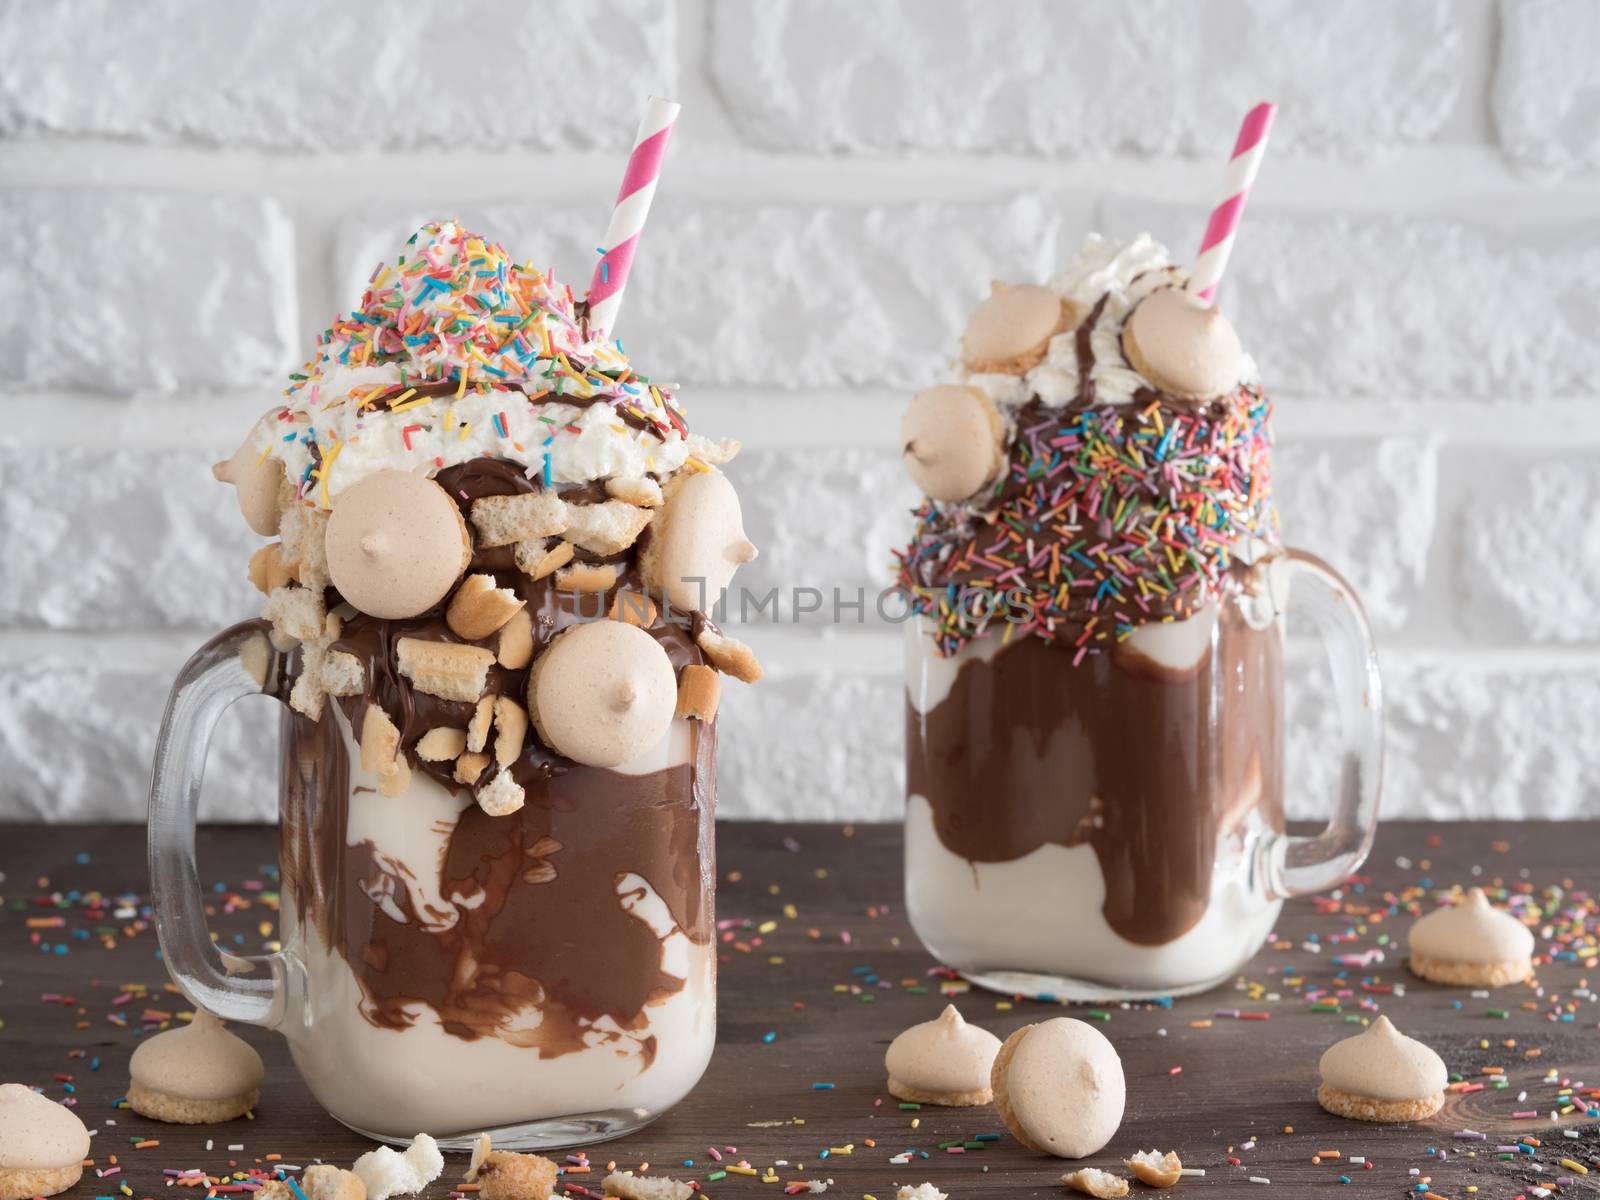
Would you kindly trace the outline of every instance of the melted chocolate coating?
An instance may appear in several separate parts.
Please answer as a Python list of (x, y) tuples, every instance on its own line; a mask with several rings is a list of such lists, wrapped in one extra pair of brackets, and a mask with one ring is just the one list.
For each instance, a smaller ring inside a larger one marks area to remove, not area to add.
[[(583, 1049), (601, 1037), (591, 1027), (607, 1018), (629, 1032), (646, 1027), (649, 1007), (681, 990), (685, 981), (662, 971), (662, 945), (649, 925), (624, 908), (623, 879), (633, 873), (649, 882), (687, 937), (702, 946), (712, 937), (715, 723), (692, 722), (692, 762), (634, 776), (573, 763), (543, 744), (530, 725), (522, 753), (508, 768), (527, 794), (522, 810), (493, 818), (475, 804), (466, 805), (450, 834), (439, 870), (443, 895), (468, 898), (449, 928), (435, 932), (413, 910), (403, 874), (436, 864), (398, 864), (369, 842), (346, 845), (350, 781), (346, 743), (331, 712), (315, 723), (294, 711), (287, 718), (283, 772), (283, 886), (328, 947), (343, 956), (362, 986), (364, 1016), (379, 1028), (404, 1029), (412, 1022), (405, 1007), (419, 1002), (433, 1008), (447, 1032), (465, 1039), (493, 1037), (552, 1056)], [(394, 646), (402, 636), (461, 643), (443, 619), (448, 597), (436, 610), (394, 622), (357, 614), (344, 622), (334, 649), (355, 655), (365, 668), (365, 693), (335, 700), (358, 732), (369, 704), (378, 703), (397, 725), (409, 764), (454, 792), (466, 790), (453, 777), (454, 763), (421, 761), (414, 746), (431, 728), (467, 728), (476, 706), (417, 692), (397, 668)], [(523, 599), (531, 618), (535, 654), (566, 626), (605, 614), (618, 588), (641, 590), (630, 554), (598, 560), (618, 567), (618, 586), (606, 594), (558, 592), (553, 577), (534, 581), (515, 568), (509, 547), (475, 550), (469, 573), (488, 573)], [(468, 515), (476, 498), (538, 490), (518, 464), (499, 460), (476, 460), (440, 471), (436, 479)], [(700, 624), (658, 615), (647, 632), (663, 646), (676, 670), (703, 660), (694, 640)], [(496, 663), (482, 693), (526, 701), (529, 668), (510, 670)], [(570, 502), (604, 499), (601, 484), (561, 491)], [(517, 1015), (530, 1007), (542, 1014), (533, 1030)], [(496, 651), (499, 633), (472, 644)], [(653, 1039), (644, 1039), (644, 1059), (654, 1057)], [(400, 919), (375, 897), (387, 897)]]
[(1072, 664), (1073, 649), (1038, 637), (1022, 637), (989, 660), (964, 661), (948, 696), (925, 715), (907, 703), (907, 790), (929, 800), (937, 833), (946, 849), (975, 863), (1010, 862), (1046, 845), (1091, 845), (1105, 879), (1104, 919), (1128, 942), (1148, 946), (1169, 943), (1197, 924), (1209, 903), (1218, 837), (1238, 827), (1254, 811), (1267, 829), (1282, 831), (1282, 646), (1278, 629), (1255, 630), (1225, 601), (1210, 650), (1188, 671), (1165, 669), (1127, 646)]

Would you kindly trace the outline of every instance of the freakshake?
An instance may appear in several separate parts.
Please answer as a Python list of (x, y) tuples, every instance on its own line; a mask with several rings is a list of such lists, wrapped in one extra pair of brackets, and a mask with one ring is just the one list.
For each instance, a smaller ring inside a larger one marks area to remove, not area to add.
[(715, 722), (723, 673), (754, 682), (761, 670), (748, 648), (721, 633), (704, 611), (756, 548), (744, 537), (736, 493), (721, 471), (739, 445), (692, 434), (672, 392), (635, 371), (619, 344), (591, 327), (586, 305), (549, 273), (515, 262), (496, 244), (446, 222), (424, 226), (372, 279), (358, 309), (326, 331), (312, 360), (217, 475), (234, 483), (248, 523), (271, 541), (250, 562), (288, 693), (283, 769), (282, 942), (303, 975), (282, 1029), (313, 1092), (342, 1122), (383, 1137), (449, 1136), (564, 1119), (577, 1140), (643, 1123), (685, 1095), (707, 1065), (714, 1039), (712, 913)]
[(946, 381), (916, 397), (902, 425), (906, 469), (928, 495), (900, 568), (917, 614), (908, 643), (907, 903), (914, 926), (937, 957), (975, 976), (1020, 971), (1100, 986), (1162, 990), (1201, 985), (1229, 971), (1262, 943), (1279, 908), (1253, 881), (1255, 851), (1282, 828), (1281, 632), (1268, 584), (1280, 550), (1270, 491), (1270, 405), (1226, 317), (1185, 290), (1186, 276), (1148, 236), (1123, 244), (1092, 236), (1050, 286), (1000, 284), (972, 315)]

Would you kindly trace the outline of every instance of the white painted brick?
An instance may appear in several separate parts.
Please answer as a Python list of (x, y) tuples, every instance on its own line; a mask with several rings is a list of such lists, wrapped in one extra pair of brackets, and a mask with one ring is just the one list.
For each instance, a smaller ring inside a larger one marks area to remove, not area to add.
[[(875, 606), (880, 592), (893, 584), (891, 551), (903, 545), (911, 530), (910, 512), (921, 496), (906, 476), (892, 448), (876, 449), (817, 449), (745, 453), (727, 469), (739, 490), (747, 531), (762, 551), (759, 559), (739, 570), (731, 596), (747, 592), (754, 603), (775, 587), (780, 595), (780, 616), (785, 624), (793, 620), (796, 588), (815, 588), (824, 593), (823, 610), (804, 619), (832, 623), (834, 594), (851, 603), (865, 594), (865, 613), (841, 612), (842, 623), (880, 625)], [(897, 602), (885, 610), (896, 617), (904, 607)], [(737, 598), (729, 598), (729, 614), (736, 612)]]
[(980, 15), (964, 0), (763, 0), (713, 0), (710, 56), (711, 72), (737, 127), (760, 145), (785, 151), (876, 151), (904, 148), (1090, 156), (1127, 150), (1224, 156), (1245, 110), (1266, 95), (1283, 106), (1273, 148), (1355, 156), (1436, 136), (1454, 108), (1461, 85), (1462, 40), (1455, 13), (1442, 0), (1396, 5), (1383, 0), (1344, 0), (1307, 6), (1290, 0), (1214, 0), (1202, 5), (1140, 0), (1019, 1)]
[(1437, 455), (1435, 446), (1427, 439), (1395, 437), (1294, 441), (1276, 446), (1274, 458), (1274, 495), (1281, 516), (1284, 542), (1321, 556), (1354, 586), (1376, 632), (1398, 631), (1419, 609), (1436, 521)]
[(1600, 61), (1595, 52), (1600, 43), (1600, 9), (1590, 0), (1501, 0), (1499, 42), (1491, 104), (1500, 143), (1506, 155), (1517, 165), (1544, 176), (1600, 167)]
[[(1395, 653), (1380, 656), (1387, 707), (1388, 742), (1381, 811), (1387, 818), (1476, 819), (1592, 817), (1600, 800), (1600, 745), (1593, 736), (1593, 715), (1600, 707), (1600, 660), (1558, 665), (1498, 658), (1431, 658)], [(1335, 782), (1330, 754), (1334, 714), (1323, 684), (1295, 687), (1290, 687), (1289, 813), (1299, 818), (1326, 816)]]
[[(999, 204), (924, 204), (870, 207), (739, 205), (665, 197), (655, 205), (631, 277), (620, 325), (621, 338), (639, 369), (655, 377), (693, 384), (756, 385), (781, 388), (885, 383), (910, 388), (925, 382), (950, 353), (971, 307), (986, 293), (991, 278), (1043, 279), (1057, 266), (1056, 229), (1082, 228), (1088, 202), (1026, 196)], [(577, 291), (586, 288), (604, 215), (594, 205), (480, 205), (458, 214), (465, 224), (501, 241), (516, 259), (551, 265)], [(392, 261), (404, 241), (431, 214), (388, 208), (359, 214), (344, 223), (339, 240), (340, 309), (355, 304), (378, 261)]]
[(219, 627), (259, 612), (260, 596), (246, 578), (247, 559), (263, 542), (246, 527), (230, 488), (212, 479), (209, 463), (230, 453), (231, 445), (213, 456), (191, 451), (40, 449), (0, 445), (0, 527), (6, 531), (7, 563), (0, 575), (0, 624), (95, 630)]
[[(12, 299), (7, 319), (0, 323), (0, 356), (7, 364), (6, 384), (23, 387), (79, 387), (113, 393), (279, 383), (295, 362), (292, 230), (276, 202), (202, 193), (0, 189), (0, 293)], [(10, 6), (4, 21), (35, 10)]]
[[(1592, 283), (1600, 274), (1600, 228), (1594, 223), (1494, 227), (1445, 219), (1332, 213), (1296, 214), (1253, 206), (1246, 215), (1220, 296), (1271, 392), (1312, 398), (1367, 397), (1397, 403), (1419, 398), (1528, 400), (1565, 399), (1592, 394), (1600, 369), (1600, 343), (1592, 334), (1600, 322), (1600, 297)], [(1123, 237), (1146, 227), (1184, 259), (1199, 243), (1206, 213), (1193, 207), (1120, 198), (1102, 206), (1099, 225)]]
[(899, 820), (904, 814), (904, 686), (900, 676), (856, 671), (772, 671), (754, 687), (725, 686), (718, 716), (719, 814), (725, 818), (756, 817), (781, 820)]
[(0, 10), (0, 45), (10, 48), (0, 90), (0, 132), (28, 131), (301, 150), (367, 151), (382, 148), (621, 148), (629, 145), (647, 94), (676, 95), (675, 7), (644, 0), (464, 0), (429, 14), (402, 0), (339, 7), (301, 0), (251, 7), (159, 0), (132, 10), (115, 0), (70, 0), (47, 7), (13, 3)]
[(1461, 458), (1459, 487), (1461, 492), (1452, 523), (1451, 560), (1456, 570), (1454, 593), (1463, 628), (1478, 640), (1505, 642), (1600, 642), (1600, 472), (1594, 454), (1534, 453), (1510, 456), (1487, 452)]
[[(156, 732), (171, 683), (183, 661), (181, 651), (161, 666), (110, 666), (98, 654), (69, 658), (50, 655), (33, 664), (0, 667), (0, 751), (7, 768), (0, 775), (0, 814), (15, 820), (66, 821), (104, 820), (142, 822), (145, 817)], [(202, 819), (220, 821), (271, 821), (277, 813), (276, 751), (278, 706), (271, 700), (254, 698), (233, 707), (224, 718), (208, 761), (201, 810)]]

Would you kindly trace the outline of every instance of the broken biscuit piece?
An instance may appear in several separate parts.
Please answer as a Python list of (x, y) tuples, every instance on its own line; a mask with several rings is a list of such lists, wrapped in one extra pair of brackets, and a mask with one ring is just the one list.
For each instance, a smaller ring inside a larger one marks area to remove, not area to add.
[(468, 751), (463, 753), (457, 758), (454, 773), (456, 781), (470, 786), (475, 783), (489, 763), (490, 759), (486, 753)]
[(360, 764), (362, 769), (379, 777), (394, 772), (400, 745), (400, 731), (379, 704), (369, 703), (364, 714), (360, 737)]
[(1128, 1194), (1129, 1188), (1127, 1180), (1099, 1168), (1085, 1167), (1061, 1176), (1061, 1183), (1068, 1187), (1101, 1200), (1115, 1200)]
[(495, 733), (494, 754), (496, 763), (503, 768), (511, 765), (522, 753), (529, 724), (528, 714), (521, 704), (509, 697), (502, 696), (495, 699), (493, 708)]
[(330, 1164), (320, 1163), (307, 1167), (299, 1178), (298, 1189), (292, 1189), (287, 1179), (269, 1181), (256, 1194), (256, 1200), (300, 1200), (301, 1195), (306, 1200), (367, 1200), (366, 1187), (360, 1178), (351, 1171), (341, 1169)]
[(293, 569), (283, 560), (281, 543), (273, 542), (258, 549), (249, 560), (247, 570), (251, 582), (261, 593), (269, 595), (276, 588), (285, 586), (295, 578)]
[(562, 533), (567, 526), (567, 505), (554, 493), (547, 490), (506, 496), (487, 496), (474, 501), (471, 508), (471, 520), (477, 531), (479, 547), (487, 548), (501, 546)]
[(525, 607), (514, 613), (500, 631), (497, 653), (497, 659), (501, 666), (511, 670), (519, 670), (527, 666), (532, 656), (533, 643), (531, 618)]
[(514, 550), (514, 560), (517, 568), (534, 580), (545, 578), (570, 562), (574, 554), (574, 547), (571, 542), (557, 541), (552, 546), (549, 539), (530, 539), (516, 543)]
[(564, 531), (564, 537), (589, 553), (606, 556), (622, 553), (632, 545), (654, 516), (652, 512), (621, 500), (609, 500), (601, 503), (569, 506), (567, 527)]
[(304, 642), (318, 638), (323, 634), (325, 613), (322, 589), (285, 585), (274, 589), (263, 606), (262, 615), (273, 623), (274, 629), (281, 636)]
[(1124, 1161), (1130, 1172), (1143, 1184), (1157, 1188), (1168, 1188), (1178, 1184), (1182, 1174), (1182, 1165), (1177, 1153), (1170, 1151), (1164, 1153), (1153, 1150), (1137, 1152)]
[(446, 622), (451, 631), (464, 640), (475, 641), (486, 638), (501, 628), (518, 612), (524, 608), (524, 603), (512, 590), (499, 588), (493, 576), (479, 573), (467, 576), (458, 586), (447, 607)]
[(489, 668), (495, 661), (493, 652), (479, 647), (402, 636), (396, 643), (396, 658), (399, 671), (409, 679), (417, 690), (444, 699), (470, 703), (477, 701), (485, 686)]
[(698, 459), (705, 463), (720, 466), (732, 460), (741, 450), (741, 442), (736, 439), (727, 438), (714, 440), (698, 434), (691, 434), (687, 440), (688, 450), (692, 459)]
[(762, 678), (764, 672), (753, 651), (745, 644), (707, 627), (701, 631), (696, 640), (698, 645), (709, 663), (718, 670), (747, 683), (753, 683)]
[(607, 493), (615, 499), (643, 508), (657, 508), (663, 503), (663, 494), (660, 484), (654, 479), (647, 477), (626, 478), (622, 477), (614, 477), (607, 480), (605, 485)]
[(448, 761), (458, 758), (466, 748), (466, 731), (454, 728), (442, 726), (431, 729), (419, 739), (414, 748), (417, 757), (428, 762), (439, 762)]
[(616, 1197), (620, 1200), (690, 1200), (695, 1191), (690, 1184), (662, 1176), (637, 1176), (632, 1172), (613, 1172), (602, 1181), (603, 1196)]
[(592, 593), (609, 591), (616, 583), (619, 573), (617, 568), (611, 565), (579, 563), (557, 571), (555, 586), (558, 591)]
[(470, 1166), (463, 1182), (478, 1185), (479, 1200), (548, 1200), (554, 1192), (559, 1171), (556, 1163), (539, 1155), (491, 1150), (489, 1134), (482, 1134), (474, 1148)]
[(365, 690), (365, 668), (358, 657), (343, 651), (328, 650), (322, 659), (319, 675), (321, 686), (327, 694), (343, 697), (358, 695)]
[(619, 589), (615, 595), (608, 615), (611, 620), (618, 620), (647, 629), (655, 623), (657, 612), (654, 602), (646, 593), (629, 589)]
[(710, 721), (715, 717), (720, 697), (720, 676), (714, 668), (700, 664), (691, 664), (683, 669), (679, 676), (676, 715), (680, 717)]
[(494, 714), (495, 696), (485, 696), (478, 700), (474, 713), (466, 731), (466, 749), (475, 753), (483, 751), (486, 747)]
[(487, 786), (478, 791), (476, 796), (477, 802), (484, 812), (491, 816), (505, 816), (520, 810), (525, 803), (525, 791), (513, 778), (510, 771), (502, 769)]

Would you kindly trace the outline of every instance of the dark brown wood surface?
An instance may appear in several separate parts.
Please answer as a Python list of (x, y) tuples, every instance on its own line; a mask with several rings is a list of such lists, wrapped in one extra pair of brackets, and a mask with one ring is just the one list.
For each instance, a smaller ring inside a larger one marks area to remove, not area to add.
[[(1127, 1069), (1129, 1110), (1119, 1134), (1093, 1164), (1112, 1167), (1135, 1149), (1173, 1149), (1206, 1176), (1184, 1179), (1183, 1192), (1246, 1193), (1257, 1176), (1281, 1191), (1314, 1188), (1399, 1196), (1426, 1184), (1434, 1196), (1518, 1197), (1542, 1186), (1569, 1196), (1600, 1194), (1600, 1121), (1576, 1111), (1550, 1118), (1586, 1087), (1600, 1088), (1600, 973), (1594, 959), (1600, 824), (1386, 825), (1364, 875), (1336, 901), (1290, 903), (1276, 941), (1247, 966), (1240, 985), (1171, 1004), (1068, 1009), (971, 990), (952, 997), (965, 1016), (1001, 1035), (1050, 1015), (1099, 1013)], [(1063, 1164), (1025, 1151), (1008, 1137), (958, 1156), (939, 1144), (1005, 1131), (991, 1109), (902, 1111), (884, 1089), (883, 1050), (896, 1032), (941, 1010), (941, 980), (902, 916), (899, 828), (734, 824), (719, 831), (719, 914), (723, 918), (719, 1047), (707, 1075), (687, 1102), (643, 1132), (589, 1150), (591, 1159), (698, 1180), (716, 1200), (781, 1193), (781, 1186), (738, 1175), (707, 1183), (712, 1144), (784, 1181), (833, 1179), (832, 1194), (891, 1200), (897, 1184), (931, 1181), (956, 1200), (980, 1194), (1057, 1195)], [(117, 1154), (120, 1176), (87, 1175), (70, 1196), (160, 1195), (166, 1168), (249, 1169), (272, 1153), (293, 1164), (319, 1158), (346, 1165), (368, 1146), (320, 1111), (296, 1076), (281, 1040), (259, 1029), (241, 1030), (265, 1057), (269, 1072), (255, 1120), (199, 1129), (158, 1125), (113, 1106), (127, 1086), (127, 1061), (150, 1012), (177, 1015), (188, 1006), (168, 991), (144, 904), (142, 829), (0, 827), (0, 1079), (31, 1083), (57, 1099), (72, 1094), (94, 1137), (99, 1168)], [(1432, 891), (1474, 883), (1528, 890), (1548, 911), (1538, 948), (1576, 955), (1539, 966), (1538, 985), (1499, 989), (1488, 998), (1413, 981), (1402, 964), (1408, 904), (1432, 907)], [(1452, 1071), (1489, 1088), (1452, 1094), (1443, 1114), (1422, 1126), (1378, 1127), (1329, 1117), (1313, 1101), (1318, 1055), (1377, 1009), (1441, 1052)], [(212, 829), (198, 837), (204, 877), (218, 884), (214, 925), (232, 950), (255, 953), (271, 938), (274, 834), (263, 828)], [(1495, 1148), (1527, 1135), (1542, 1143), (1536, 1154), (1500, 1161)], [(1308, 992), (1344, 989), (1339, 1012), (1315, 1012)], [(455, 1161), (427, 1195), (442, 1198), (459, 1172)], [(1379, 951), (1385, 960), (1341, 966), (1340, 957)], [(1267, 1013), (1265, 1021), (1217, 1017), (1219, 1009)], [(928, 1156), (895, 1166), (889, 1157), (909, 1149)], [(1487, 1143), (1456, 1140), (1462, 1128), (1487, 1133)], [(1588, 1177), (1558, 1163), (1563, 1156), (1591, 1169)], [(159, 1139), (159, 1147), (131, 1150), (139, 1137)], [(600, 1170), (570, 1181), (596, 1184)]]

